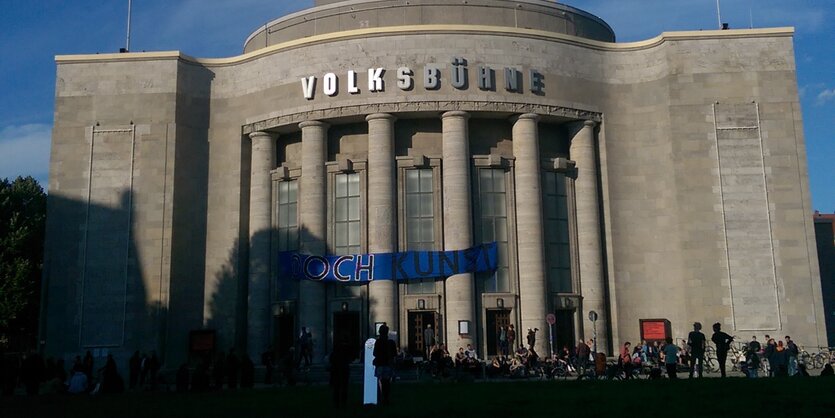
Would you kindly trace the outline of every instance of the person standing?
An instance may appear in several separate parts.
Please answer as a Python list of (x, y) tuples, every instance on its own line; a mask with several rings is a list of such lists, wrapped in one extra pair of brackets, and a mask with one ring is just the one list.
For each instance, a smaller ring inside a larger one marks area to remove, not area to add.
[(508, 356), (508, 349), (507, 332), (505, 327), (501, 325), (499, 332), (499, 352), (504, 356)]
[(577, 347), (577, 363), (579, 370), (580, 375), (584, 374), (586, 368), (588, 364), (590, 355), (590, 347), (585, 342), (581, 340)]
[(733, 340), (733, 337), (721, 331), (721, 324), (716, 322), (713, 326), (713, 331), (712, 340), (716, 347), (717, 359), (719, 365), (721, 377), (726, 377), (726, 366), (727, 354), (730, 348), (730, 344)]
[(706, 336), (701, 332), (702, 326), (700, 322), (694, 322), (694, 331), (689, 332), (687, 343), (690, 349), (689, 377), (693, 378), (697, 362), (698, 364), (698, 369), (697, 370), (699, 378), (703, 377), (703, 371), (704, 357), (706, 346)]
[(508, 325), (507, 335), (509, 350), (511, 352), (515, 352), (515, 348), (516, 332), (513, 324), (509, 324), (511, 325)]
[(135, 388), (138, 381), (141, 365), (141, 360), (139, 351), (137, 349), (129, 361), (129, 389), (133, 390)]
[(332, 391), (333, 401), (334, 407), (344, 407), (347, 403), (348, 386), (350, 375), (350, 364), (353, 360), (353, 356), (351, 352), (350, 345), (344, 340), (337, 343), (329, 359), (330, 361), (330, 384)]
[(239, 360), (234, 348), (231, 348), (227, 357), (226, 366), (227, 370), (228, 384), (229, 389), (236, 389), (238, 385), (239, 364)]
[(261, 362), (265, 369), (265, 384), (269, 385), (273, 384), (274, 355), (273, 347), (271, 345), (266, 351), (262, 353), (261, 358)]
[(663, 346), (664, 362), (666, 367), (667, 373), (669, 379), (677, 379), (676, 373), (677, 369), (678, 354), (681, 349), (673, 343), (673, 339), (671, 337), (667, 337), (665, 341), (666, 343), (664, 347)]
[(785, 336), (786, 347), (788, 358), (788, 372), (789, 376), (794, 376), (798, 371), (798, 361), (799, 349), (795, 342), (791, 338), (790, 336)]
[(425, 355), (428, 360), (430, 356), (432, 347), (436, 344), (435, 337), (435, 333), (433, 328), (431, 324), (428, 324), (423, 332), (423, 340)]
[(378, 394), (381, 405), (388, 405), (390, 401), (390, 393), (391, 381), (394, 375), (393, 364), (394, 357), (396, 356), (396, 346), (394, 341), (388, 339), (389, 330), (388, 326), (384, 324), (379, 328), (379, 335), (375, 343), (373, 353), (374, 357), (373, 364), (375, 367), (375, 375), (378, 379)]

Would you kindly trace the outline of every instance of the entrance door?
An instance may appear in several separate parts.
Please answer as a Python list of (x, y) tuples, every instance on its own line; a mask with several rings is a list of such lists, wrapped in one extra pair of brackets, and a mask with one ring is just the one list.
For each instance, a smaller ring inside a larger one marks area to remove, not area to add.
[(554, 350), (556, 352), (564, 347), (568, 347), (569, 350), (576, 346), (574, 320), (575, 310), (557, 310), (555, 313), (556, 321), (554, 326), (555, 338)]
[(360, 331), (360, 316), (359, 312), (335, 312), (333, 315), (333, 346), (343, 341), (348, 343), (353, 348), (360, 347), (362, 343)]
[(486, 333), (487, 353), (488, 356), (494, 356), (500, 354), (499, 337), (501, 327), (507, 328), (510, 324), (510, 309), (489, 309), (487, 313)]
[(424, 331), (428, 325), (431, 325), (435, 333), (436, 343), (438, 343), (440, 339), (438, 328), (437, 314), (433, 311), (409, 311), (408, 316), (408, 329), (409, 353), (414, 356), (426, 357), (426, 342), (424, 339)]
[(295, 324), (293, 315), (284, 314), (275, 316), (273, 322), (274, 330), (273, 334), (274, 338), (274, 349), (277, 353), (279, 358), (284, 357), (289, 351), (290, 347), (294, 347), (296, 333), (295, 332)]

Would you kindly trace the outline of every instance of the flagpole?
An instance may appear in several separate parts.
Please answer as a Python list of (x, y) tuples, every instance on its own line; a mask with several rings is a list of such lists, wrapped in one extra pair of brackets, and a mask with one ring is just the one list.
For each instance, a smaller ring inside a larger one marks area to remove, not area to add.
[(720, 5), (720, 0), (716, 0), (717, 13), (718, 21), (718, 26), (721, 30), (722, 26), (722, 23)]
[(128, 0), (128, 8), (127, 23), (127, 27), (126, 44), (125, 51), (128, 52), (130, 51), (130, 46), (131, 24), (131, 16), (132, 0)]

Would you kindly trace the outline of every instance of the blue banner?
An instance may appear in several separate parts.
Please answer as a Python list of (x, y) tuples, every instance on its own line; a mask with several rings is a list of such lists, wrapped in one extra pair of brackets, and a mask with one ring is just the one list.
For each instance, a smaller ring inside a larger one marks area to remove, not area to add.
[(289, 279), (362, 284), (377, 280), (386, 280), (405, 281), (422, 279), (447, 277), (457, 274), (496, 271), (498, 262), (497, 244), (493, 242), (476, 246), (465, 250), (447, 251), (416, 251), (334, 256), (318, 256), (302, 254), (297, 252), (279, 252), (279, 280)]

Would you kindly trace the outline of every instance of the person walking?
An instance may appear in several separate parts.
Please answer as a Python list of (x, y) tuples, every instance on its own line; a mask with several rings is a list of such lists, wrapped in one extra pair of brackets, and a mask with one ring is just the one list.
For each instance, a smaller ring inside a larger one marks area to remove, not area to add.
[(678, 356), (680, 348), (673, 343), (673, 339), (671, 337), (667, 337), (665, 341), (666, 343), (664, 347), (663, 346), (664, 361), (666, 368), (667, 374), (669, 379), (677, 379), (677, 366)]
[(703, 377), (703, 368), (706, 345), (706, 337), (701, 331), (702, 327), (701, 323), (695, 322), (693, 326), (694, 330), (689, 333), (687, 343), (690, 349), (689, 378), (693, 378), (697, 362), (698, 364), (698, 369), (697, 370), (699, 378)]
[(378, 379), (378, 392), (380, 404), (387, 405), (390, 403), (390, 392), (391, 382), (394, 376), (393, 361), (396, 354), (396, 343), (388, 338), (389, 330), (388, 326), (384, 324), (379, 328), (379, 335), (375, 343), (373, 353), (374, 357), (373, 364), (375, 367), (375, 375)]
[(727, 354), (730, 349), (730, 344), (733, 340), (733, 337), (721, 331), (721, 324), (716, 322), (713, 326), (714, 333), (711, 338), (716, 347), (717, 359), (719, 365), (721, 377), (726, 377), (726, 366)]

